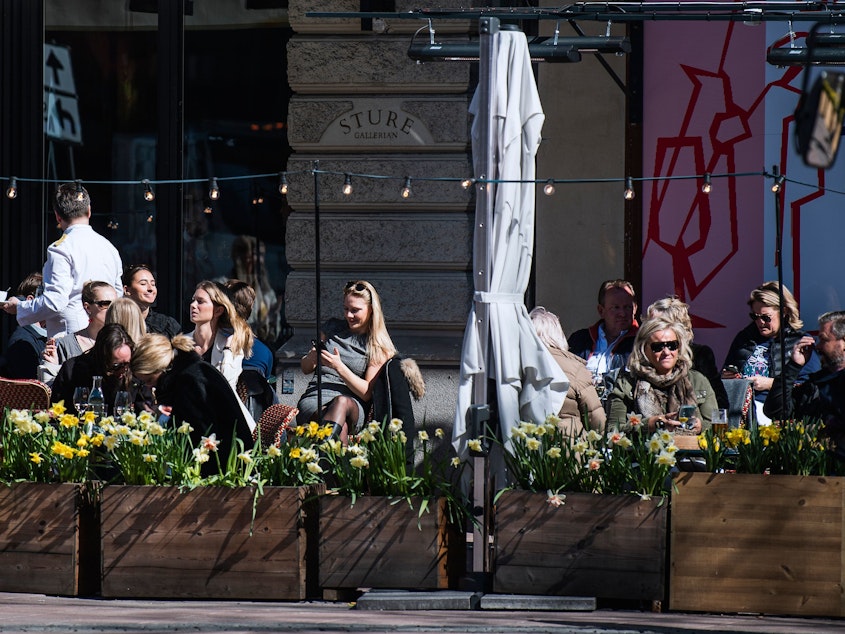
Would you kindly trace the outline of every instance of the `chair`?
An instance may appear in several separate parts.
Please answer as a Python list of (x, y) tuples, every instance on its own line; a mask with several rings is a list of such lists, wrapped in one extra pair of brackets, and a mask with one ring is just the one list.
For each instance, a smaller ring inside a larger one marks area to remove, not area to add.
[(279, 447), (284, 441), (285, 434), (290, 425), (294, 422), (299, 411), (298, 408), (280, 404), (272, 404), (263, 413), (258, 421), (255, 429), (253, 432), (253, 440), (257, 440), (260, 433), (261, 446), (266, 448), (272, 445)]
[(727, 392), (729, 404), (728, 413), (729, 428), (743, 427), (750, 429), (756, 428), (756, 421), (755, 408), (753, 404), (754, 398), (753, 382), (747, 379), (722, 379), (723, 384)]
[(0, 408), (21, 409), (46, 409), (50, 407), (51, 390), (46, 384), (34, 379), (14, 379), (0, 378)]

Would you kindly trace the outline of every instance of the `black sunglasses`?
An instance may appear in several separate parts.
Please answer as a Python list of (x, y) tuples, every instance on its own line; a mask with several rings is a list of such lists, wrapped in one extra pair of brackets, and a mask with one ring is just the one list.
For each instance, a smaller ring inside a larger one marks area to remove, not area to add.
[(113, 300), (97, 300), (99, 301), (90, 302), (101, 308), (107, 308), (111, 305), (112, 301)]
[(115, 373), (123, 370), (129, 367), (130, 363), (128, 362), (118, 362), (120, 363), (115, 363), (108, 366), (108, 373)]
[(662, 350), (667, 349), (671, 351), (677, 351), (679, 347), (679, 343), (678, 340), (672, 340), (670, 341), (654, 342), (649, 344), (651, 351), (656, 354), (661, 352)]
[(759, 314), (752, 312), (748, 314), (752, 321), (762, 320), (765, 324), (769, 324), (772, 319), (772, 315), (763, 314)]
[(345, 288), (346, 291), (353, 290), (358, 292), (362, 292), (368, 289), (363, 283), (354, 281), (349, 281)]

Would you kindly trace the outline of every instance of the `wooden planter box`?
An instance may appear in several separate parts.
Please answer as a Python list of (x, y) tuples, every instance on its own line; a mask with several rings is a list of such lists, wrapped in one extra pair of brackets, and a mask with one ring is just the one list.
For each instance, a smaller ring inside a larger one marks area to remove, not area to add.
[(96, 594), (99, 588), (97, 504), (89, 501), (82, 484), (16, 483), (10, 486), (0, 485), (0, 591), (74, 596)]
[(598, 495), (583, 493), (567, 493), (563, 506), (555, 507), (548, 504), (546, 494), (509, 490), (500, 496), (495, 509), (494, 574), (494, 592), (499, 593), (590, 597), (620, 599), (662, 601), (665, 595), (665, 572), (668, 501), (655, 498), (646, 502), (633, 495)]
[(301, 600), (315, 593), (316, 496), (323, 492), (324, 486), (315, 487), (266, 487), (258, 500), (253, 521), (254, 491), (250, 488), (205, 487), (183, 492), (174, 487), (132, 486), (109, 486), (103, 490), (101, 528), (102, 550), (102, 597), (259, 599), (276, 600)]
[(803, 616), (845, 616), (845, 551), (843, 547), (845, 478), (772, 475), (687, 473), (676, 478), (677, 489), (672, 498), (670, 585), (670, 609), (688, 611), (750, 612)]
[(454, 589), (466, 569), (464, 532), (448, 523), (445, 499), (436, 499), (429, 504), (429, 511), (419, 516), (420, 499), (413, 499), (413, 509), (406, 501), (380, 497), (359, 497), (352, 507), (350, 498), (338, 496), (320, 497), (319, 529), (319, 580), (322, 589), (389, 588), (416, 589)]

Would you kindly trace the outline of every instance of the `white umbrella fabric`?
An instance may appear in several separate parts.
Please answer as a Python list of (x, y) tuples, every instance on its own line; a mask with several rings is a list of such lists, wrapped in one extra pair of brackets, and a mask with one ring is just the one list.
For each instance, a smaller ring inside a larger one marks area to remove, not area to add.
[[(463, 344), (456, 417), (453, 429), (453, 444), (459, 456), (466, 457), (469, 434), (466, 423), (467, 410), (473, 402), (473, 382), (495, 377), (498, 395), (498, 416), (503, 439), (508, 447), (513, 427), (521, 420), (543, 421), (548, 414), (559, 412), (570, 382), (536, 334), (524, 305), (524, 295), (529, 279), (534, 243), (535, 193), (535, 158), (544, 117), (532, 70), (526, 37), (520, 31), (500, 31), (494, 78), (492, 111), (496, 169), (494, 180), (532, 181), (528, 183), (502, 182), (494, 185), (495, 197), (490, 254), (489, 288), (484, 288), (485, 280), (476, 274), (474, 301), (469, 315)], [(476, 177), (481, 178), (486, 167), (481, 164), (485, 149), (479, 147), (480, 127), (486, 123), (479, 120), (479, 91), (476, 92), (469, 110), (475, 117), (472, 128), (473, 150)], [(488, 368), (483, 339), (487, 330), (478, 326), (479, 304), (489, 305), (489, 342), (491, 349)], [(475, 248), (478, 249), (480, 227), (476, 226)]]

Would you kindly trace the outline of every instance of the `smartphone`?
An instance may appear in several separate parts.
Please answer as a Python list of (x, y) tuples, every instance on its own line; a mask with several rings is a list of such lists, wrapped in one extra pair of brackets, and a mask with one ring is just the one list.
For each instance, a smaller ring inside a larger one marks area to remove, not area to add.
[(319, 351), (325, 350), (326, 348), (325, 342), (312, 339), (311, 343), (314, 348)]
[(734, 365), (729, 365), (727, 366), (726, 366), (724, 371), (727, 373), (735, 374), (739, 374), (739, 372), (738, 368)]

